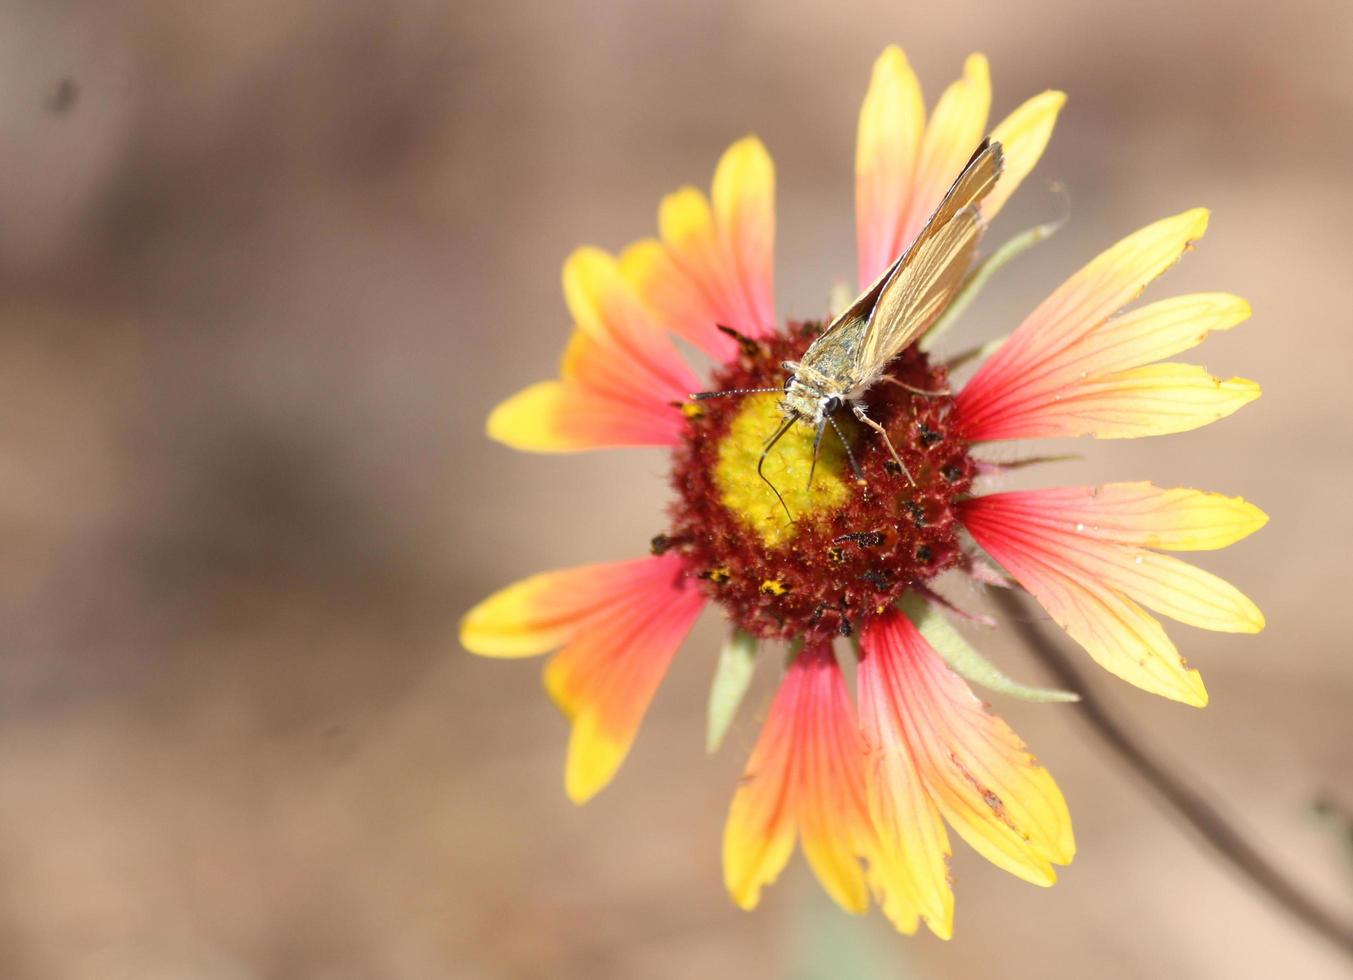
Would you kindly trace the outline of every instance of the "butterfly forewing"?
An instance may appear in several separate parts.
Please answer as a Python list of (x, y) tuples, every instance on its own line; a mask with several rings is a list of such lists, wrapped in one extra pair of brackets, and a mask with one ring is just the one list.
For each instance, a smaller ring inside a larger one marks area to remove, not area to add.
[(862, 377), (870, 381), (894, 357), (933, 323), (959, 289), (972, 262), (983, 224), (975, 206), (969, 206), (954, 215), (916, 248), (910, 259), (885, 286), (872, 312), (859, 354)]
[(879, 291), (860, 353), (866, 376), (873, 375), (926, 329), (953, 296), (970, 266), (978, 239), (984, 227), (979, 212), (980, 202), (992, 191), (1003, 170), (1003, 152), (1000, 144), (984, 140)]
[(994, 187), (1004, 167), (1001, 145), (984, 139), (910, 247), (822, 333), (805, 354), (802, 363), (834, 375), (842, 372), (852, 388), (877, 376), (886, 363), (933, 322), (955, 292), (972, 259), (982, 226), (976, 207)]

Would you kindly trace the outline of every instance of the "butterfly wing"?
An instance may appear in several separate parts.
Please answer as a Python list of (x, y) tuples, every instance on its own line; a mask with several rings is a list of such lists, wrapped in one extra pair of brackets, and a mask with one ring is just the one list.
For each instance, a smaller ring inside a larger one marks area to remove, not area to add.
[(858, 372), (863, 384), (871, 383), (891, 360), (935, 321), (961, 287), (972, 262), (983, 227), (977, 208), (971, 206), (959, 212), (916, 249), (909, 261), (885, 287), (874, 309), (860, 350)]
[(934, 322), (960, 287), (975, 254), (976, 246), (985, 227), (980, 214), (979, 205), (994, 187), (1003, 170), (1003, 154), (999, 143), (984, 140), (910, 247), (864, 297), (876, 292), (871, 304), (866, 334), (857, 354), (860, 379), (872, 379), (895, 356)]

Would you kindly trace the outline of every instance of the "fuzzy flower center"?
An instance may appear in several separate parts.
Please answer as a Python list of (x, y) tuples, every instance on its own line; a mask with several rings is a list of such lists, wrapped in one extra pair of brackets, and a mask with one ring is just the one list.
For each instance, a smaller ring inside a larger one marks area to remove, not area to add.
[[(840, 431), (827, 427), (810, 485), (815, 430), (804, 421), (794, 424), (766, 455), (760, 477), (756, 471), (767, 442), (783, 421), (777, 394), (760, 394), (711, 399), (685, 406), (688, 422), (684, 441), (674, 452), (672, 480), (676, 495), (669, 530), (653, 539), (654, 552), (677, 551), (711, 598), (720, 603), (736, 626), (757, 637), (810, 640), (849, 634), (913, 588), (955, 564), (961, 556), (952, 504), (969, 491), (974, 469), (965, 443), (948, 431), (952, 407), (945, 371), (913, 347), (889, 364), (887, 375), (868, 392), (863, 407), (884, 428), (914, 481), (898, 466), (878, 433), (855, 422), (845, 409), (835, 416)], [(784, 334), (758, 342), (746, 342), (739, 356), (713, 374), (713, 391), (784, 386), (783, 361), (800, 359), (822, 324), (790, 324)], [(841, 437), (848, 441), (862, 478), (853, 475)]]
[(823, 442), (815, 469), (813, 465), (813, 430), (806, 424), (795, 425), (781, 437), (760, 464), (767, 440), (783, 422), (778, 395), (748, 395), (730, 422), (727, 433), (719, 442), (714, 477), (723, 505), (768, 547), (780, 547), (792, 539), (804, 523), (839, 510), (849, 500), (851, 475), (843, 445), (834, 437)]

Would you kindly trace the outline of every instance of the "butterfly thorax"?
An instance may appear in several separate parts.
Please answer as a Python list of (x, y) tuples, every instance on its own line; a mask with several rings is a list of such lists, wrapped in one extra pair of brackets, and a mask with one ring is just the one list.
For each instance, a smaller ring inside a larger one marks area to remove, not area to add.
[[(785, 396), (781, 403), (781, 407), (786, 416), (793, 414), (815, 425), (847, 403), (859, 397), (873, 379), (864, 379), (858, 376), (847, 353), (829, 349), (810, 364), (806, 359), (802, 362), (785, 362), (783, 366), (790, 373), (785, 384)], [(812, 348), (807, 354), (816, 353)]]

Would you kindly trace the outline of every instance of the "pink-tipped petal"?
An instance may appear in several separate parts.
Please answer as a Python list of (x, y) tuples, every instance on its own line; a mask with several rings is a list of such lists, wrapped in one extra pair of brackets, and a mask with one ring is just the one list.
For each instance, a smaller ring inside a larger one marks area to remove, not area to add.
[(561, 380), (536, 383), (495, 407), (487, 422), (489, 437), (520, 450), (545, 452), (571, 452), (608, 447), (640, 445), (672, 446), (681, 440), (684, 424), (680, 406), (697, 386), (697, 379), (623, 275), (616, 259), (598, 249), (577, 249), (564, 264), (563, 281), (566, 300), (577, 326), (566, 348), (561, 367)]
[(653, 311), (657, 320), (665, 327), (717, 361), (724, 362), (735, 356), (738, 350), (737, 340), (717, 328), (719, 319), (700, 287), (677, 266), (662, 243), (654, 239), (645, 239), (630, 245), (620, 256), (623, 274)]
[(789, 859), (797, 832), (807, 859), (827, 893), (846, 911), (864, 912), (868, 905), (868, 890), (860, 859), (868, 854), (873, 839), (863, 792), (863, 756), (848, 691), (829, 645), (806, 647), (791, 665), (781, 685), (733, 801), (724, 835), (724, 870), (728, 890), (740, 908), (755, 907), (762, 888), (775, 880)]
[[(1137, 686), (1194, 705), (1206, 704), (1206, 694), (1196, 670), (1188, 669), (1158, 623), (1141, 606), (1203, 628), (1233, 632), (1258, 632), (1265, 620), (1252, 602), (1224, 581), (1182, 561), (1148, 551), (1133, 543), (1137, 537), (1150, 537), (1149, 516), (1132, 518), (1134, 485), (1108, 491), (1111, 504), (1116, 496), (1121, 505), (1109, 507), (1103, 531), (1093, 532), (1094, 520), (1063, 523), (1077, 509), (1062, 490), (1006, 493), (972, 499), (961, 504), (960, 518), (979, 545), (1007, 570), (1098, 663)], [(1190, 508), (1207, 508), (1216, 504), (1155, 498), (1162, 537), (1168, 544), (1213, 543), (1219, 538), (1200, 528)], [(1236, 532), (1237, 515), (1225, 512), (1221, 538)]]
[(600, 615), (589, 616), (545, 669), (545, 686), (561, 710), (573, 723), (565, 775), (565, 788), (569, 798), (580, 805), (610, 782), (629, 750), (644, 715), (679, 646), (703, 608), (705, 599), (685, 575), (680, 558), (670, 555), (629, 563), (632, 574), (622, 598)]
[[(774, 169), (764, 146), (754, 137), (747, 137), (730, 146), (721, 159), (715, 173), (713, 207), (702, 191), (686, 186), (662, 199), (659, 210), (660, 234), (670, 261), (690, 285), (686, 295), (698, 296), (703, 303), (707, 327), (701, 331), (689, 325), (680, 328), (700, 336), (716, 325), (728, 326), (754, 339), (771, 335), (776, 327), (773, 305)], [(653, 307), (661, 309), (666, 301), (659, 289), (651, 288)]]
[[(1057, 434), (1084, 432), (1107, 437), (1177, 431), (1206, 423), (1244, 403), (1243, 394), (1252, 397), (1250, 386), (1238, 381), (1211, 385), (1186, 366), (1143, 368), (1141, 357), (1156, 346), (1178, 344), (1180, 306), (1125, 316), (1127, 329), (1120, 332), (1109, 316), (1139, 295), (1144, 287), (1170, 267), (1206, 231), (1207, 210), (1196, 209), (1154, 223), (1119, 242), (1084, 267), (1035, 310), (972, 378), (959, 395), (957, 409), (963, 436), (974, 441), (1002, 438), (1026, 438), (1051, 430)], [(1233, 303), (1195, 305), (1197, 334), (1220, 328), (1239, 311)], [(1135, 416), (1118, 423), (1124, 404), (1138, 394), (1173, 419), (1154, 429)], [(1100, 335), (1119, 333), (1106, 344)], [(1043, 413), (1053, 420), (1043, 425)]]
[(1034, 884), (1051, 885), (1056, 879), (1053, 864), (1068, 864), (1075, 852), (1069, 813), (1056, 783), (1007, 724), (989, 710), (939, 656), (905, 615), (887, 614), (872, 629), (873, 652), (889, 658), (895, 671), (906, 681), (896, 686), (904, 732), (922, 779), (947, 821), (971, 846), (994, 864)]
[(875, 619), (861, 636), (861, 658), (857, 677), (860, 719), (866, 754), (865, 783), (870, 812), (879, 841), (879, 855), (870, 872), (870, 881), (882, 894), (881, 906), (898, 930), (911, 933), (922, 920), (941, 939), (952, 936), (953, 896), (946, 863), (951, 852), (940, 814), (926, 789), (907, 732), (907, 687), (911, 682), (900, 654), (881, 625), (886, 619)]

